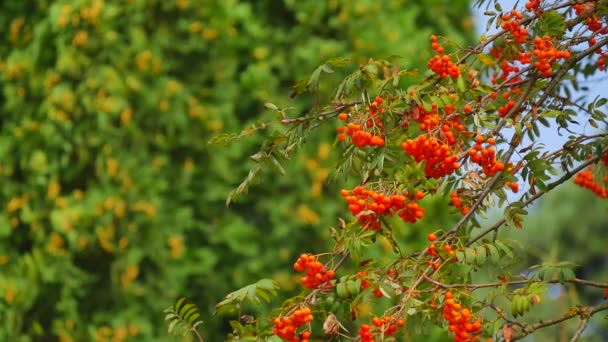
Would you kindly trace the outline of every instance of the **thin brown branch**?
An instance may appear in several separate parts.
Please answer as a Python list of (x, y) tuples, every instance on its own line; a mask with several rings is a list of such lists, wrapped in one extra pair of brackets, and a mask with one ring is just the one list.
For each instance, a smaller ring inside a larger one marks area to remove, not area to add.
[(195, 328), (193, 329), (192, 329), (197, 337), (198, 341), (200, 342), (204, 342), (202, 335), (200, 334), (196, 328)]
[(566, 313), (560, 317), (553, 320), (547, 321), (542, 321), (536, 324), (528, 325), (524, 328), (522, 332), (512, 338), (511, 341), (516, 341), (521, 339), (533, 333), (537, 330), (547, 327), (559, 324), (574, 317), (579, 316), (583, 319), (588, 319), (595, 314), (602, 311), (608, 310), (608, 302), (594, 306), (584, 307), (576, 307), (571, 309)]
[[(465, 289), (469, 291), (474, 291), (478, 289), (485, 288), (492, 288), (504, 286), (511, 286), (524, 285), (530, 283), (530, 279), (524, 277), (525, 279), (506, 282), (499, 282), (475, 284), (445, 284), (431, 278), (426, 275), (423, 275), (424, 279), (428, 282), (439, 287), (446, 289), (458, 288)], [(577, 278), (575, 278), (570, 280), (562, 281), (555, 279), (547, 281), (535, 281), (540, 282), (553, 284), (562, 283), (568, 283), (577, 284), (601, 288), (608, 288), (608, 283), (595, 282)]]
[(571, 342), (575, 342), (579, 340), (582, 335), (583, 332), (587, 326), (589, 321), (589, 318), (583, 318), (580, 323), (579, 327), (575, 334), (570, 341)]

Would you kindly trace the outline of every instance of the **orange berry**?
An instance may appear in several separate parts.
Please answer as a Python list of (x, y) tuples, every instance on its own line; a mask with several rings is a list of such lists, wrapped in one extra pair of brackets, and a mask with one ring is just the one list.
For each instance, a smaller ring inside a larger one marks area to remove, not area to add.
[(346, 113), (340, 113), (338, 116), (339, 120), (344, 121), (346, 121), (348, 118), (348, 114)]
[(436, 234), (432, 233), (427, 236), (428, 241), (432, 241), (431, 242), (436, 240), (437, 238)]

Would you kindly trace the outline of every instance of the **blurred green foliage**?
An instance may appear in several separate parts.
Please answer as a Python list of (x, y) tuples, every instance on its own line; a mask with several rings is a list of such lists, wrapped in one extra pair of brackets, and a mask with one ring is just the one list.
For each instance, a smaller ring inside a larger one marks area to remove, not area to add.
[(242, 158), (253, 153), (267, 132), (224, 147), (207, 143), (219, 132), (237, 132), (257, 121), (274, 119), (263, 107), (265, 101), (292, 108), (294, 116), (315, 105), (315, 98), (289, 99), (289, 87), (330, 57), (343, 56), (362, 63), (370, 57), (402, 56), (396, 62), (403, 68), (423, 67), (430, 56), (428, 35), (448, 34), (455, 44), (463, 44), (473, 37), (468, 1), (278, 0), (235, 1), (203, 0), (7, 0), (0, 2), (0, 204), (0, 341), (169, 341), (161, 312), (181, 294), (200, 305), (205, 336), (212, 341), (222, 340), (228, 328), (221, 318), (211, 317), (214, 305), (228, 292), (263, 277), (274, 277), (284, 290), (295, 287), (297, 282), (289, 267), (299, 252), (321, 249), (329, 239), (327, 229), (345, 209), (334, 185), (327, 185), (329, 159), (335, 158), (330, 127), (318, 137), (327, 142), (305, 151), (286, 168), (288, 176), (263, 173), (263, 185), (227, 209), (224, 202), (229, 191), (246, 175), (249, 166)]

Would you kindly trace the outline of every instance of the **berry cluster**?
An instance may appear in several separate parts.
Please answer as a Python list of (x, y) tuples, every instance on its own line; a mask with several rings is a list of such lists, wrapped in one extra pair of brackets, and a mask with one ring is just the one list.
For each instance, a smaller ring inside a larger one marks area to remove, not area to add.
[(464, 207), (457, 193), (455, 192), (451, 192), (450, 195), (451, 200), (451, 204), (456, 208), (459, 209), (462, 215), (466, 215), (469, 212), (470, 208), (468, 207)]
[(391, 316), (386, 316), (381, 318), (375, 317), (372, 320), (372, 324), (379, 330), (384, 332), (384, 336), (393, 336), (396, 331), (398, 327), (404, 326), (405, 322), (400, 319), (395, 322), (395, 317)]
[(383, 97), (377, 96), (371, 104), (365, 110), (368, 114), (368, 118), (366, 124), (370, 128), (375, 126), (379, 127), (383, 127), (383, 123), (381, 119), (381, 115), (384, 111), (384, 107), (382, 105), (383, 101)]
[(497, 172), (504, 170), (505, 166), (502, 162), (497, 161), (494, 147), (491, 147), (495, 144), (495, 140), (492, 138), (488, 138), (487, 143), (491, 146), (487, 148), (483, 148), (482, 144), (485, 140), (483, 136), (478, 136), (476, 139), (476, 143), (472, 149), (468, 153), (470, 158), (472, 162), (477, 164), (481, 166), (486, 176), (491, 177)]
[[(605, 70), (606, 61), (608, 60), (608, 54), (602, 51), (601, 47), (600, 49), (595, 50), (596, 53), (600, 55), (597, 62), (598, 69), (601, 71)], [(597, 38), (593, 37), (588, 40), (589, 47), (594, 46), (597, 42)], [(608, 26), (606, 29), (608, 30)]]
[[(601, 184), (595, 181), (593, 174), (593, 168), (588, 168), (585, 170), (580, 172), (575, 176), (574, 181), (575, 184), (582, 187), (590, 190), (596, 194), (599, 197), (603, 199), (608, 199), (608, 187)], [(608, 182), (608, 176), (604, 176), (603, 179), (604, 182)]]
[(507, 182), (509, 181), (505, 182), (505, 186), (509, 187), (513, 193), (517, 193), (519, 190), (519, 186), (517, 182)]
[(444, 48), (439, 44), (436, 36), (432, 35), (430, 38), (432, 43), (431, 46), (438, 54), (430, 59), (427, 65), (434, 73), (438, 75), (442, 78), (446, 78), (448, 75), (452, 78), (458, 78), (461, 72), (458, 66), (451, 61), (449, 55), (440, 55), (444, 52)]
[(309, 307), (305, 307), (294, 311), (291, 315), (275, 318), (274, 323), (273, 334), (289, 342), (309, 342), (310, 332), (307, 331), (303, 332), (297, 336), (297, 329), (303, 325), (312, 321), (314, 318)]
[[(383, 318), (373, 317), (372, 323), (376, 329), (381, 331), (386, 336), (392, 336), (396, 331), (399, 327), (403, 327), (405, 323), (404, 321), (400, 319), (394, 322), (395, 318), (391, 316), (381, 317)], [(361, 339), (361, 342), (375, 342), (375, 341), (372, 335), (372, 326), (366, 324), (362, 324), (359, 330), (359, 335)]]
[[(441, 136), (447, 141), (449, 145), (453, 145), (456, 141), (454, 132), (451, 130), (453, 129), (458, 132), (463, 132), (467, 129), (460, 121), (458, 114), (451, 117), (449, 116), (455, 112), (454, 106), (450, 104), (446, 105), (443, 109), (445, 115), (441, 123), (437, 105), (433, 103), (430, 112), (426, 111), (423, 106), (418, 106), (417, 109), (418, 115), (414, 118), (420, 125), (420, 129), (424, 131), (431, 132), (433, 131), (441, 125), (440, 132), (441, 130)], [(468, 105), (469, 113), (471, 112), (470, 104)]]
[(479, 331), (481, 328), (481, 324), (479, 320), (472, 320), (473, 318), (470, 310), (466, 308), (462, 308), (461, 304), (455, 302), (452, 293), (448, 291), (445, 295), (445, 299), (443, 309), (442, 311), (443, 317), (449, 324), (448, 330), (454, 334), (454, 342), (471, 342), (478, 341), (480, 337)]
[(375, 342), (371, 333), (371, 327), (367, 324), (362, 324), (360, 329), (359, 331), (359, 335), (361, 338), (361, 342)]
[[(516, 73), (520, 71), (519, 67), (513, 65), (506, 60), (503, 60), (500, 71), (502, 72), (499, 75), (498, 73), (493, 75), (491, 80), (493, 84), (497, 84), (498, 80), (505, 81), (509, 79), (509, 77), (512, 73)], [(521, 61), (523, 60), (529, 63), (531, 61), (529, 51), (519, 56), (519, 60)], [(511, 83), (519, 82), (520, 78), (518, 77), (514, 77), (508, 81)], [(502, 57), (498, 52), (493, 52), (496, 54), (496, 58), (498, 59)]]
[(511, 13), (507, 13), (502, 15), (503, 24), (501, 26), (504, 30), (508, 30), (513, 36), (514, 40), (518, 43), (525, 43), (527, 37), (529, 32), (526, 28), (522, 27), (520, 22), (523, 18), (523, 14), (515, 10), (512, 10)]
[(410, 139), (402, 143), (402, 149), (414, 158), (416, 162), (426, 161), (424, 170), (427, 177), (440, 178), (451, 174), (460, 167), (460, 163), (458, 163), (458, 156), (452, 153), (448, 144), (439, 141), (437, 138), (433, 137), (428, 138), (424, 135), (420, 135), (417, 139), (413, 140)]
[(541, 37), (536, 37), (534, 40), (535, 49), (533, 50), (533, 54), (537, 60), (534, 64), (534, 66), (540, 73), (542, 77), (547, 78), (551, 76), (552, 72), (552, 66), (559, 58), (564, 60), (569, 59), (571, 55), (569, 51), (561, 51), (556, 49), (553, 44), (551, 37), (547, 36)]
[[(590, 31), (595, 32), (601, 31), (603, 27), (599, 19), (596, 14), (588, 14), (587, 18), (585, 19), (585, 23)], [(583, 15), (585, 13), (589, 13), (595, 9), (595, 2), (590, 1), (582, 4), (574, 4), (573, 7), (577, 16)]]
[(372, 283), (367, 280), (368, 272), (366, 271), (358, 271), (356, 275), (359, 280), (360, 278), (361, 282), (361, 289), (362, 291), (370, 287)]
[(384, 146), (385, 143), (383, 138), (377, 135), (373, 135), (373, 134), (367, 131), (363, 130), (362, 125), (355, 124), (350, 122), (346, 127), (346, 131), (343, 127), (337, 127), (338, 137), (338, 141), (342, 142), (346, 140), (345, 132), (351, 139), (354, 145), (360, 148), (368, 146)]
[[(427, 254), (431, 255), (433, 257), (439, 257), (439, 255), (436, 250), (436, 245), (434, 244), (430, 244), (427, 250)], [(439, 269), (440, 265), (439, 263), (433, 260), (428, 260), (427, 263), (427, 265), (431, 267), (435, 270)]]
[[(429, 246), (426, 253), (430, 255), (435, 258), (438, 258), (445, 259), (437, 252), (436, 245), (432, 243)], [(443, 250), (449, 255), (448, 259), (454, 255), (454, 250), (453, 250), (451, 245), (447, 244), (443, 244)], [(435, 270), (439, 269), (440, 265), (439, 263), (434, 260), (427, 260), (427, 265), (431, 267)], [(430, 238), (430, 234), (429, 239), (431, 242)]]
[(540, 6), (543, 0), (529, 0), (525, 5), (525, 7), (527, 11), (536, 13), (537, 12), (540, 10)]
[[(366, 109), (367, 116), (363, 118), (355, 117), (356, 121), (360, 123), (351, 122), (346, 125), (346, 127), (337, 127), (338, 137), (338, 141), (342, 142), (346, 140), (346, 136), (350, 137), (353, 144), (357, 147), (362, 148), (368, 146), (376, 146), (381, 147), (385, 145), (385, 141), (381, 136), (365, 130), (364, 126), (372, 130), (377, 131), (383, 129), (383, 123), (381, 119), (381, 115), (384, 111), (384, 107), (382, 105), (383, 101), (382, 97), (378, 96), (374, 100)], [(342, 121), (347, 121), (350, 116), (346, 113), (340, 113), (337, 118)]]
[(416, 192), (413, 196), (397, 195), (397, 194), (386, 196), (385, 194), (376, 192), (372, 190), (368, 190), (361, 186), (359, 186), (350, 191), (346, 190), (342, 190), (341, 194), (349, 205), (349, 209), (362, 225), (369, 229), (378, 230), (381, 228), (379, 216), (391, 216), (396, 212), (404, 221), (414, 223), (424, 216), (424, 211), (416, 202), (424, 197), (424, 193), (420, 191)]
[(314, 289), (322, 285), (328, 288), (332, 287), (331, 281), (334, 277), (336, 273), (332, 270), (329, 270), (324, 264), (317, 260), (316, 256), (309, 254), (302, 254), (294, 264), (294, 269), (299, 272), (303, 272), (307, 275), (301, 279), (301, 284), (308, 288)]
[(497, 110), (500, 117), (505, 117), (513, 108), (516, 104), (513, 100), (509, 100), (507, 103), (502, 106), (500, 106)]

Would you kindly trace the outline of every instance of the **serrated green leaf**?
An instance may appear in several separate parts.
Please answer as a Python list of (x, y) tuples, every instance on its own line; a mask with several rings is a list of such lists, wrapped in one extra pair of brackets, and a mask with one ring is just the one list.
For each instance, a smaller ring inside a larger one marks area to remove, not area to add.
[(430, 96), (430, 99), (433, 104), (437, 105), (438, 108), (443, 108), (445, 106), (443, 102), (439, 97), (435, 96)]
[(458, 89), (460, 92), (464, 92), (466, 90), (465, 87), (464, 79), (463, 79), (462, 75), (458, 75), (460, 76), (457, 79), (457, 85)]
[(268, 102), (267, 101), (264, 105), (265, 108), (275, 111), (279, 109), (278, 108), (275, 104)]
[(179, 311), (178, 313), (181, 318), (183, 318), (187, 312), (189, 310), (194, 307), (194, 304), (190, 303), (188, 303), (184, 305), (183, 306)]
[(481, 53), (477, 55), (477, 59), (479, 59), (481, 63), (489, 67), (491, 67), (495, 64), (494, 59), (490, 56), (486, 54), (482, 53)]
[(186, 320), (190, 323), (193, 324), (194, 324), (200, 316), (200, 314), (201, 313), (197, 312), (195, 313), (190, 317)]
[(187, 311), (185, 313), (182, 317), (183, 320), (188, 321), (189, 321), (189, 318), (194, 314), (198, 312), (198, 308), (195, 306), (194, 306)]
[(485, 262), (487, 254), (486, 249), (483, 247), (480, 246), (475, 248), (476, 256), (476, 262), (478, 266), (482, 266)]
[(177, 314), (180, 310), (181, 306), (184, 302), (186, 299), (185, 297), (180, 297), (174, 307), (174, 310)]
[(348, 296), (347, 288), (346, 287), (345, 283), (339, 282), (336, 287), (336, 292), (339, 298), (347, 298)]
[(361, 281), (360, 279), (353, 280), (351, 280), (347, 282), (346, 283), (347, 290), (351, 297), (352, 296), (356, 295), (360, 292), (361, 286)]
[(172, 321), (171, 322), (168, 327), (168, 333), (171, 334), (174, 328), (179, 322), (179, 321), (180, 320), (176, 319)]
[(489, 244), (487, 245), (486, 246), (490, 254), (490, 258), (492, 263), (496, 265), (497, 264), (500, 262), (500, 254), (498, 250), (494, 245)]
[(463, 252), (461, 251), (457, 251), (456, 254), (457, 260), (460, 262), (464, 262), (465, 260), (465, 256)]
[(495, 240), (495, 245), (503, 251), (509, 258), (513, 258), (513, 254), (510, 248), (502, 242), (498, 240), (496, 242)]
[(465, 254), (465, 259), (467, 264), (472, 264), (475, 262), (476, 254), (475, 250), (472, 248), (466, 248), (464, 252)]
[(285, 170), (279, 162), (275, 157), (271, 157), (271, 161), (275, 167), (282, 175), (286, 175), (286, 171)]
[(535, 26), (535, 33), (540, 36), (548, 35), (554, 37), (561, 38), (564, 34), (566, 27), (565, 19), (563, 15), (555, 11), (547, 11), (542, 13), (539, 20)]

